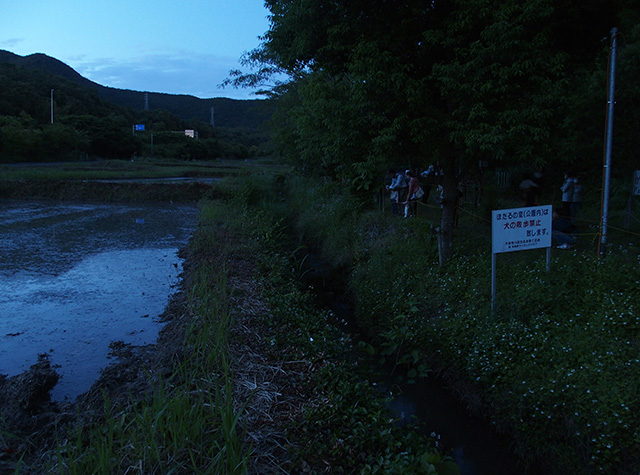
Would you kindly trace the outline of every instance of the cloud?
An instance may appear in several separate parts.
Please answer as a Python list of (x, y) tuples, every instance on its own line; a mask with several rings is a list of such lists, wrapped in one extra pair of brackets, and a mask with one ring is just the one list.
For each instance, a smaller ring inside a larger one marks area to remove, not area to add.
[(124, 59), (105, 58), (91, 59), (76, 57), (70, 65), (81, 75), (101, 85), (123, 89), (174, 94), (187, 94), (202, 98), (225, 97), (240, 99), (255, 98), (252, 94), (253, 90), (244, 89), (222, 88), (218, 87), (228, 75), (230, 70), (239, 68), (237, 58), (227, 58), (206, 54), (196, 54), (185, 52), (175, 52), (173, 53), (151, 53)]
[(25, 39), (23, 38), (10, 38), (3, 40), (0, 44), (0, 49), (11, 50), (15, 48), (16, 46), (25, 41)]

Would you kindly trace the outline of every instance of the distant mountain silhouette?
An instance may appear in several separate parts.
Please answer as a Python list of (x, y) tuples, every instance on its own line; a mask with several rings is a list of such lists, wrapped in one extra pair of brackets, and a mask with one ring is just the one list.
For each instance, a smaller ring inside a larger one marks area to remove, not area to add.
[[(218, 98), (202, 99), (189, 95), (180, 95), (152, 92), (148, 92), (148, 110), (165, 110), (185, 120), (198, 119), (206, 123), (210, 122), (212, 106), (214, 110), (214, 126), (219, 127), (234, 127), (257, 128), (270, 118), (273, 112), (273, 102), (266, 100), (237, 100), (225, 98)], [(27, 56), (20, 56), (5, 50), (0, 50), (0, 63), (10, 63), (20, 67), (42, 71), (49, 74), (60, 76), (81, 86), (95, 90), (101, 99), (123, 106), (132, 108), (136, 110), (145, 110), (145, 92), (113, 88), (100, 85), (82, 76), (69, 66), (54, 58), (41, 53), (32, 54)]]

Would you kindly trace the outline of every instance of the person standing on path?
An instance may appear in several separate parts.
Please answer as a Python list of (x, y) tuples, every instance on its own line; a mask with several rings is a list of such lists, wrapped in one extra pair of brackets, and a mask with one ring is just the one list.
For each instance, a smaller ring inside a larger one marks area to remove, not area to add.
[(417, 212), (417, 199), (415, 195), (419, 187), (419, 183), (417, 178), (414, 173), (410, 170), (406, 170), (405, 174), (408, 180), (409, 180), (408, 189), (405, 202), (404, 203), (404, 217), (406, 218), (410, 216), (416, 216)]
[(534, 206), (536, 203), (537, 189), (539, 188), (537, 183), (531, 179), (530, 173), (526, 173), (523, 177), (523, 180), (519, 183), (519, 188), (522, 194), (522, 198), (524, 206), (527, 207)]
[(399, 211), (398, 204), (402, 203), (406, 200), (407, 186), (407, 182), (404, 175), (400, 172), (398, 172), (388, 189), (391, 191), (392, 209), (392, 214), (397, 215)]
[(395, 170), (390, 169), (384, 180), (384, 193), (381, 193), (381, 198), (382, 208), (383, 212), (385, 210), (384, 201), (385, 200), (384, 195), (389, 192), (389, 197), (391, 204), (392, 214), (394, 214), (394, 207), (397, 211), (397, 192), (391, 190), (390, 187), (393, 182), (395, 178)]
[(571, 172), (566, 172), (564, 176), (565, 180), (561, 188), (562, 196), (562, 215), (566, 217), (571, 217), (571, 203), (573, 202), (574, 186), (574, 174)]
[(576, 174), (573, 178), (574, 183), (573, 186), (573, 193), (572, 200), (570, 206), (570, 217), (572, 222), (574, 222), (580, 208), (582, 200), (582, 192), (583, 188)]

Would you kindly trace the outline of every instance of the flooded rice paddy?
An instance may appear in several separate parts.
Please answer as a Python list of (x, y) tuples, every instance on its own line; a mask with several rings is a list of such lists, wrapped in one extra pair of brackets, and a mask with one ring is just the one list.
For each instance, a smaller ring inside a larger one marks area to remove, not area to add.
[(165, 308), (178, 282), (182, 267), (178, 250), (185, 245), (196, 224), (198, 211), (195, 205), (173, 204), (78, 204), (42, 202), (8, 202), (0, 210), (0, 374), (14, 375), (22, 372), (38, 361), (38, 354), (47, 353), (62, 378), (52, 393), (54, 400), (72, 399), (89, 389), (109, 360), (109, 343), (116, 341), (140, 345), (154, 342), (162, 325), (158, 318)]

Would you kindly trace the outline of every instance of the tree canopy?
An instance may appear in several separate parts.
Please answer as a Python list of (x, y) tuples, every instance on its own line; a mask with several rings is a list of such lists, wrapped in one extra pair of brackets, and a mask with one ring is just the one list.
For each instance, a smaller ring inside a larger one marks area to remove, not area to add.
[[(270, 13), (270, 27), (260, 47), (245, 57), (247, 64), (262, 65), (263, 70), (237, 79), (254, 82), (261, 76), (284, 71), (292, 80), (274, 91), (280, 96), (280, 148), (304, 170), (324, 173), (351, 184), (355, 190), (368, 188), (388, 165), (423, 167), (437, 160), (444, 169), (444, 201), (441, 227), (442, 254), (446, 260), (452, 252), (453, 209), (459, 180), (476, 172), (479, 160), (496, 164), (543, 164), (563, 159), (569, 161), (582, 152), (593, 156), (593, 150), (572, 150), (583, 142), (584, 125), (601, 120), (605, 102), (593, 107), (606, 65), (601, 60), (606, 53), (608, 32), (624, 16), (638, 18), (638, 6), (627, 0), (604, 2), (600, 0), (499, 0), (397, 1), (265, 0)], [(580, 106), (584, 108), (582, 118), (576, 117)]]

